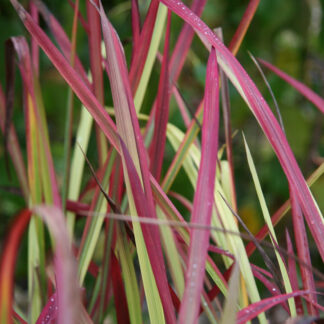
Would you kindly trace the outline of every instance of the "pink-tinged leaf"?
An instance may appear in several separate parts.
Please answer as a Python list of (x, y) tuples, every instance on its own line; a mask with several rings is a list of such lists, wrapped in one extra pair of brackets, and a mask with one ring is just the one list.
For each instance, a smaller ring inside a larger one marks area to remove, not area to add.
[(50, 231), (55, 241), (55, 270), (58, 314), (57, 315), (57, 320), (58, 324), (66, 324), (64, 323), (76, 324), (81, 322), (82, 316), (81, 290), (78, 283), (77, 268), (77, 264), (71, 248), (71, 243), (70, 243), (63, 213), (59, 208), (46, 206), (35, 206), (34, 211), (41, 216), (47, 224)]
[[(100, 13), (107, 56), (107, 65), (116, 116), (117, 127), (120, 134), (120, 143), (124, 145), (122, 152), (127, 168), (128, 180), (132, 183), (139, 182), (132, 189), (132, 195), (134, 196), (137, 214), (141, 216), (147, 215), (148, 217), (157, 218), (150, 183), (150, 176), (144, 144), (136, 114), (126, 67), (126, 62), (122, 47), (116, 32), (104, 13), (103, 7), (100, 2)], [(168, 289), (166, 273), (160, 239), (159, 229), (145, 226), (142, 229), (145, 242), (153, 273), (156, 279), (156, 284), (159, 291), (167, 323), (175, 323), (175, 316), (170, 293)], [(125, 160), (129, 154), (129, 161)]]
[(129, 80), (131, 81), (131, 85), (132, 93), (135, 93), (139, 83), (142, 74), (150, 44), (153, 32), (157, 14), (159, 4), (159, 0), (152, 0), (150, 4), (146, 18), (144, 22), (143, 27), (138, 40), (138, 44), (140, 44), (133, 53), (132, 62), (129, 75)]
[(169, 61), (169, 43), (170, 39), (171, 19), (171, 11), (168, 11), (167, 23), (167, 27), (165, 36), (165, 40), (162, 64), (160, 77), (158, 90), (156, 107), (155, 112), (154, 127), (154, 131), (152, 140), (149, 151), (150, 161), (150, 169), (153, 176), (159, 181), (161, 174), (162, 167), (166, 140), (166, 133), (169, 113), (170, 97), (170, 86), (168, 69)]
[[(50, 29), (56, 41), (60, 47), (67, 61), (70, 61), (72, 48), (69, 38), (60, 24), (43, 3), (39, 0), (37, 0), (35, 3), (40, 13), (43, 17), (45, 21)], [(75, 60), (75, 66), (76, 70), (82, 78), (82, 79), (86, 84), (89, 88), (91, 88), (90, 84), (88, 80), (87, 75), (85, 71), (79, 58), (76, 55)], [(38, 46), (42, 47), (39, 43), (39, 39), (34, 34), (33, 39), (38, 42)], [(37, 26), (39, 24), (34, 24)], [(16, 2), (18, 1), (13, 1)]]
[(111, 263), (112, 261), (111, 270), (111, 277), (114, 295), (114, 303), (116, 308), (117, 322), (122, 324), (126, 324), (130, 323), (128, 308), (126, 296), (123, 282), (121, 274), (122, 272), (121, 268), (115, 255), (113, 254), (112, 253)]
[(249, 27), (257, 9), (260, 2), (260, 0), (250, 0), (250, 1), (246, 9), (238, 27), (229, 45), (229, 50), (234, 54), (232, 55), (236, 55), (246, 33)]
[[(170, 60), (170, 79), (172, 84), (175, 84), (179, 76), (184, 64), (189, 49), (194, 35), (194, 32), (190, 26), (190, 25), (185, 23), (181, 31), (174, 49), (172, 56)], [(199, 17), (201, 15), (207, 1), (208, 0), (194, 0), (191, 6), (191, 10)]]
[(140, 29), (141, 22), (140, 21), (140, 15), (138, 3), (138, 0), (131, 0), (131, 4), (132, 4), (131, 8), (132, 24), (132, 33), (133, 51), (132, 49), (133, 55), (136, 52), (139, 45)]
[(249, 306), (241, 310), (237, 313), (237, 324), (242, 324), (247, 322), (251, 320), (260, 314), (273, 307), (279, 304), (284, 302), (290, 298), (296, 297), (297, 296), (301, 296), (306, 294), (310, 292), (306, 291), (297, 291), (288, 294), (284, 294), (264, 299), (262, 301), (252, 304)]
[[(296, 267), (296, 263), (294, 259), (295, 258), (292, 258), (288, 257), (288, 274), (291, 284), (292, 289), (293, 291), (297, 291), (299, 289), (297, 273)], [(294, 255), (293, 245), (292, 244), (288, 230), (286, 228), (286, 231), (287, 251), (289, 255)], [(303, 308), (300, 296), (295, 298), (296, 310), (298, 315), (303, 315)]]
[[(193, 211), (191, 219), (191, 223), (195, 223), (205, 225), (210, 225), (213, 205), (216, 165), (217, 160), (218, 140), (219, 106), (219, 98), (218, 69), (215, 49), (212, 48), (207, 66), (206, 75), (206, 81), (204, 101), (204, 112), (202, 130), (202, 149), (201, 160), (199, 168), (197, 184), (193, 207)], [(179, 323), (196, 323), (198, 317), (200, 301), (203, 288), (203, 284), (209, 239), (209, 231), (192, 229), (190, 235), (189, 258), (186, 275), (186, 284), (179, 315)]]
[(114, 147), (118, 150), (119, 146), (116, 134), (116, 127), (109, 115), (92, 93), (76, 71), (72, 68), (64, 56), (60, 53), (40, 27), (35, 24), (30, 16), (16, 0), (10, 0), (17, 11), (26, 28), (35, 39), (62, 76), (71, 87), (80, 100), (89, 111), (92, 116), (103, 131)]
[[(308, 241), (302, 211), (297, 200), (291, 191), (292, 211), (292, 216), (295, 238), (297, 249), (297, 253), (298, 257), (303, 263), (309, 265), (311, 269), (311, 258), (310, 254)], [(300, 265), (300, 270), (304, 289), (310, 291), (316, 291), (315, 286), (314, 277), (312, 271), (301, 264)], [(318, 311), (315, 309), (311, 303), (307, 302), (307, 307), (309, 314), (314, 315), (318, 315)], [(317, 303), (317, 299), (315, 294), (312, 294), (307, 297), (315, 303)]]
[(293, 78), (276, 67), (269, 63), (261, 59), (258, 59), (258, 61), (269, 69), (292, 86), (301, 94), (311, 102), (323, 113), (324, 113), (324, 99), (317, 94), (312, 90), (306, 86), (301, 82)]
[[(266, 277), (261, 274), (261, 269), (251, 264), (252, 272), (253, 270), (253, 275), (265, 286), (272, 296), (278, 296), (281, 294), (280, 290), (277, 285), (268, 280)], [(281, 305), (285, 310), (288, 314), (290, 313), (287, 305), (284, 300), (281, 304)]]
[(175, 99), (177, 103), (183, 120), (186, 127), (187, 128), (189, 128), (190, 123), (191, 119), (189, 115), (188, 110), (183, 99), (183, 98), (180, 93), (176, 86), (173, 86), (172, 91)]
[(36, 323), (37, 324), (50, 324), (57, 319), (58, 314), (58, 310), (57, 293), (54, 293), (49, 299), (46, 304), (41, 313)]
[[(104, 105), (104, 99), (103, 76), (102, 62), (101, 47), (101, 27), (100, 16), (98, 12), (94, 6), (90, 1), (86, 1), (89, 31), (88, 36), (90, 53), (90, 61), (91, 73), (93, 81), (93, 92), (101, 105)], [(96, 135), (98, 152), (99, 164), (101, 167), (103, 164), (107, 154), (107, 145), (104, 137), (100, 129), (96, 126)], [(98, 6), (99, 2), (98, 0), (94, 0), (94, 3)]]
[(3, 246), (0, 262), (0, 322), (2, 323), (13, 324), (12, 314), (13, 316), (13, 305), (15, 264), (18, 253), (19, 245), (23, 234), (29, 222), (31, 215), (31, 211), (26, 209), (18, 214), (13, 223), (9, 231)]
[(224, 67), (226, 65), (228, 76), (244, 97), (263, 130), (274, 150), (285, 173), (291, 188), (295, 193), (317, 246), (323, 261), (324, 259), (324, 225), (323, 218), (313, 198), (285, 136), (270, 108), (253, 82), (245, 71), (236, 59), (210, 29), (199, 18), (180, 1), (172, 0), (161, 0), (165, 5), (193, 27), (205, 43), (215, 48), (220, 59), (220, 64)]
[(304, 296), (304, 299), (308, 301), (310, 303), (316, 308), (320, 311), (323, 312), (324, 310), (324, 306), (317, 303), (314, 303), (311, 299), (306, 296)]
[[(35, 75), (38, 76), (39, 74), (39, 48), (37, 43), (32, 37), (31, 42), (31, 49), (32, 63)], [(33, 0), (30, 3), (30, 13), (36, 24), (39, 24), (39, 19), (38, 10)]]
[[(158, 248), (161, 246), (159, 238), (160, 236), (158, 230), (155, 226), (150, 226), (142, 224), (142, 229), (151, 264), (155, 278), (157, 278), (156, 283), (159, 290), (167, 323), (176, 323), (174, 310), (168, 286), (166, 275), (166, 270), (163, 262), (163, 257), (162, 250)], [(121, 138), (121, 144), (132, 190), (134, 200), (138, 214), (144, 217), (152, 218), (155, 213), (154, 207), (152, 208), (148, 202), (145, 193), (143, 192), (141, 183), (132, 160), (125, 145)], [(161, 282), (164, 286), (161, 286)]]

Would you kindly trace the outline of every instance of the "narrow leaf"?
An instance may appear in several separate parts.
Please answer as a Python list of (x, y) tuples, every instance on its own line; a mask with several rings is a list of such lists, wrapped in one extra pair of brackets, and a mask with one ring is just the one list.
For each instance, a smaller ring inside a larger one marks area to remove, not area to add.
[(285, 301), (290, 298), (298, 296), (301, 296), (309, 292), (305, 291), (297, 291), (288, 294), (284, 294), (264, 299), (262, 301), (252, 304), (249, 306), (243, 309), (237, 313), (237, 324), (242, 324), (247, 322), (251, 320), (261, 313)]
[(13, 324), (13, 319), (12, 317), (13, 313), (13, 308), (14, 280), (14, 270), (20, 242), (23, 234), (29, 222), (31, 215), (31, 210), (23, 210), (18, 214), (13, 223), (5, 241), (4, 248), (1, 254), (0, 269), (0, 319), (1, 323)]
[(238, 27), (229, 45), (229, 50), (234, 54), (232, 55), (236, 55), (241, 44), (249, 27), (257, 9), (260, 2), (260, 0), (250, 0)]
[[(212, 48), (208, 62), (206, 76), (206, 82), (204, 102), (204, 113), (202, 131), (202, 153), (198, 176), (196, 192), (195, 194), (191, 222), (204, 225), (210, 225), (212, 212), (216, 167), (218, 144), (219, 103), (218, 72), (216, 54), (214, 49)], [(202, 292), (209, 238), (209, 231), (201, 231), (193, 229), (190, 236), (189, 256), (188, 267), (186, 275), (186, 283), (185, 290), (180, 309), (179, 318), (179, 323), (196, 323), (199, 311), (200, 300)]]
[(55, 270), (58, 306), (58, 323), (67, 323), (76, 324), (81, 322), (81, 313), (82, 315), (81, 306), (81, 290), (78, 284), (76, 261), (72, 252), (64, 217), (63, 213), (56, 207), (38, 206), (34, 208), (35, 212), (43, 218), (47, 224), (55, 240), (56, 245), (55, 248)]
[(292, 86), (301, 94), (311, 102), (323, 113), (324, 113), (324, 99), (317, 94), (312, 90), (303, 84), (302, 82), (298, 81), (290, 76), (271, 64), (261, 59), (258, 59), (258, 61), (269, 69)]
[[(300, 260), (311, 267), (312, 266), (308, 240), (305, 226), (301, 209), (297, 201), (291, 192), (292, 210), (292, 215), (293, 225), (296, 243), (297, 249), (297, 254)], [(310, 291), (316, 291), (315, 286), (314, 277), (312, 271), (301, 264), (300, 267), (301, 276), (304, 289)], [(313, 303), (317, 303), (317, 299), (315, 293), (308, 296), (312, 303), (307, 301), (307, 307), (309, 314), (314, 315), (318, 315), (318, 311), (314, 308), (312, 304)]]
[(165, 36), (165, 40), (161, 72), (158, 90), (156, 107), (155, 112), (154, 129), (153, 138), (151, 143), (149, 152), (150, 156), (150, 169), (153, 176), (159, 181), (162, 169), (165, 145), (167, 125), (169, 113), (170, 97), (170, 88), (168, 68), (169, 62), (169, 43), (170, 39), (171, 19), (171, 11), (168, 12), (167, 27)]

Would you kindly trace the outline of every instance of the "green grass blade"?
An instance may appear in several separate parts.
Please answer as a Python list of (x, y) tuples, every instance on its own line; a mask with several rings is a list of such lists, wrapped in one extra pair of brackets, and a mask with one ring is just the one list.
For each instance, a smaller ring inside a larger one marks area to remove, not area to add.
[[(272, 225), (270, 213), (269, 213), (258, 176), (248, 145), (243, 134), (244, 143), (247, 157), (247, 159), (250, 170), (254, 183), (259, 201), (262, 211), (263, 216), (271, 234), (271, 240), (274, 240), (273, 244), (275, 250), (276, 256), (279, 266), (283, 280), (286, 292), (288, 294), (292, 292), (292, 289), (287, 270), (278, 251), (277, 251), (276, 247), (278, 243), (276, 237), (273, 225)], [(289, 298), (288, 301), (290, 312), (293, 317), (297, 315), (295, 302), (293, 298)]]

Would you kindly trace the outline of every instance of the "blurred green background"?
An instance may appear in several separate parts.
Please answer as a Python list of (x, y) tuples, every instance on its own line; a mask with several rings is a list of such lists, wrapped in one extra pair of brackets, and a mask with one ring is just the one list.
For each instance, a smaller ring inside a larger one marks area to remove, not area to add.
[[(270, 62), (312, 88), (320, 95), (324, 97), (324, 33), (323, 18), (324, 0), (262, 0), (237, 57), (243, 66), (258, 86), (270, 106), (275, 107), (256, 67), (249, 57), (248, 50), (256, 57), (260, 57)], [(232, 129), (239, 131), (233, 142), (236, 185), (240, 213), (251, 229), (255, 232), (262, 224), (255, 191), (246, 161), (241, 132), (245, 133), (255, 161), (269, 209), (273, 213), (288, 197), (288, 186), (280, 166), (271, 148), (252, 114), (234, 88), (231, 86)], [(309, 176), (314, 169), (323, 161), (324, 153), (323, 116), (293, 88), (273, 74), (264, 70), (279, 104), (289, 142), (305, 177)], [(41, 70), (40, 81), (48, 119), (52, 151), (58, 176), (60, 182), (63, 170), (63, 148), (65, 113), (67, 98), (67, 86), (41, 51), (40, 59)], [(204, 89), (205, 69), (208, 53), (196, 36), (178, 83), (180, 92), (193, 112), (202, 98)], [(202, 16), (205, 21), (211, 28), (222, 27), (225, 43), (229, 44), (247, 5), (248, 0), (213, 0), (208, 2)], [(0, 235), (4, 234), (5, 226), (15, 213), (24, 206), (23, 199), (8, 190), (18, 187), (17, 180), (11, 167), (11, 179), (7, 174), (4, 161), (3, 138), (1, 134), (0, 151), (0, 218), (2, 223)], [(0, 83), (5, 89), (4, 41), (12, 36), (24, 35), (29, 40), (28, 34), (8, 0), (0, 0)], [(109, 18), (117, 30), (124, 45), (127, 57), (130, 58), (131, 44), (130, 1), (110, 0), (103, 2)], [(71, 34), (73, 11), (66, 0), (46, 0), (46, 5), (62, 24), (67, 33)], [(14, 121), (21, 145), (25, 147), (24, 123), (22, 102), (21, 79), (17, 71)], [(87, 70), (89, 63), (87, 38), (85, 32), (79, 27), (78, 32), (77, 52)], [(149, 90), (144, 103), (143, 112), (149, 111), (156, 92), (159, 75), (159, 64), (155, 65)], [(322, 211), (324, 211), (324, 177), (312, 188)], [(184, 192), (184, 186), (190, 188), (184, 193), (191, 199), (193, 194), (185, 176), (181, 173), (172, 190)], [(174, 45), (182, 25), (181, 20), (173, 14), (171, 44)], [(184, 130), (184, 125), (172, 99), (170, 114), (170, 120)], [(95, 163), (96, 157), (95, 143), (92, 137), (89, 154), (91, 160)], [(173, 157), (172, 148), (167, 146), (165, 159), (167, 168)], [(107, 105), (111, 103), (108, 79), (105, 83)], [(149, 1), (139, 0), (141, 12), (144, 13)], [(78, 119), (79, 102), (75, 99), (75, 121)], [(85, 16), (85, 1), (80, 0), (81, 11)], [(221, 122), (220, 143), (224, 143), (223, 126)], [(45, 24), (41, 19), (41, 26), (50, 34)], [(27, 6), (28, 1), (20, 1)], [(287, 216), (286, 225), (290, 223)]]

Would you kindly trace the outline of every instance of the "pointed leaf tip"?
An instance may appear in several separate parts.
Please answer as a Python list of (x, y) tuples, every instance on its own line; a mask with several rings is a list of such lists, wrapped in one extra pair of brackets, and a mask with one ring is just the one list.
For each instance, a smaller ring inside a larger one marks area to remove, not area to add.
[(22, 5), (16, 0), (10, 0), (11, 2), (11, 3), (17, 12), (21, 20), (25, 20), (26, 16), (26, 11)]

